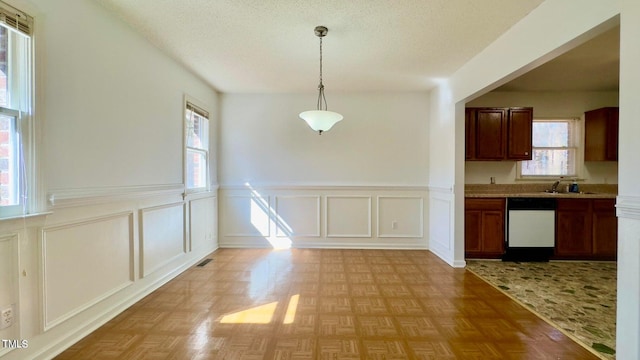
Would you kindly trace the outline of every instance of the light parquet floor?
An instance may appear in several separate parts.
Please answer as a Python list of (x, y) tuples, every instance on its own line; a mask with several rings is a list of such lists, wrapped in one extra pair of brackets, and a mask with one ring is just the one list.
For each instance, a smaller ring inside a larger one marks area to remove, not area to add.
[(221, 249), (209, 256), (213, 260), (204, 267), (192, 267), (59, 355), (57, 359), (328, 359), (598, 359), (593, 354), (470, 272), (450, 267), (428, 251), (409, 250)]

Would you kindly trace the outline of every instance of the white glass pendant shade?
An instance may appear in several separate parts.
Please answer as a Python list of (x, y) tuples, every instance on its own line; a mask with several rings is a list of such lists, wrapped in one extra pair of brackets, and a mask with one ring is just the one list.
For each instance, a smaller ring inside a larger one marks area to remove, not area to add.
[(338, 122), (342, 120), (343, 116), (340, 114), (335, 112), (324, 110), (311, 110), (300, 113), (300, 118), (304, 120), (313, 130), (321, 133), (330, 129)]
[(322, 80), (322, 38), (327, 35), (328, 29), (323, 26), (317, 26), (314, 30), (315, 35), (319, 37), (320, 41), (320, 73), (318, 91), (317, 110), (313, 110), (305, 111), (299, 114), (301, 119), (305, 120), (309, 127), (321, 134), (325, 131), (327, 131), (332, 128), (335, 124), (344, 118), (341, 114), (327, 110), (327, 103), (325, 98), (323, 81)]

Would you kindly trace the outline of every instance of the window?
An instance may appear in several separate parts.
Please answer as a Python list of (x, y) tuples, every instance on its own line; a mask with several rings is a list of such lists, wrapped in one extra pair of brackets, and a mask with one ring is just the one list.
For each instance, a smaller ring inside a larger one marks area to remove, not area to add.
[(208, 189), (209, 136), (209, 113), (187, 101), (185, 115), (186, 153), (185, 167), (186, 187), (189, 190), (204, 190)]
[(519, 170), (521, 178), (529, 177), (550, 176), (558, 177), (561, 176), (577, 176), (578, 172), (576, 159), (578, 151), (577, 140), (577, 120), (573, 119), (543, 120), (539, 120), (533, 119), (532, 146), (532, 160), (528, 161), (521, 161)]
[(0, 1), (0, 217), (12, 216), (29, 213), (29, 190), (33, 185), (33, 174), (31, 170), (33, 151), (31, 142), (33, 127), (31, 123), (32, 119), (32, 44), (31, 40), (32, 18), (16, 9)]

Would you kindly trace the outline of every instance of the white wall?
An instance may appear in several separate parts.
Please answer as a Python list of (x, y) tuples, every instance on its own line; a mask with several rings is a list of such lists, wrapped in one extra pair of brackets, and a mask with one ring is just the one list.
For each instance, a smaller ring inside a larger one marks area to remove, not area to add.
[(256, 185), (310, 185), (351, 186), (374, 185), (417, 186), (424, 185), (427, 175), (427, 146), (429, 101), (427, 93), (334, 93), (328, 92), (330, 110), (344, 114), (344, 119), (322, 135), (315, 133), (297, 116), (300, 112), (315, 108), (316, 94), (299, 95), (291, 94), (257, 95), (225, 94), (222, 98), (222, 118), (220, 133), (221, 140), (219, 167), (221, 186), (243, 185), (247, 182)]
[(215, 158), (219, 108), (217, 91), (161, 52), (93, 1), (8, 0), (12, 4), (35, 17), (36, 117), (42, 171), (38, 176), (47, 199), (47, 214), (24, 219), (0, 220), (0, 308), (11, 304), (16, 311), (16, 324), (0, 331), (1, 339), (25, 339), (30, 343), (27, 349), (0, 348), (1, 359), (44, 359), (52, 357), (217, 248), (217, 214), (216, 167), (211, 167), (213, 191), (185, 195), (183, 179), (183, 105), (185, 95), (194, 98), (212, 114), (212, 153)]
[(466, 105), (472, 107), (479, 106), (530, 106), (534, 108), (534, 118), (552, 118), (556, 117), (565, 118), (580, 118), (586, 111), (608, 106), (618, 106), (619, 102), (619, 91), (601, 92), (504, 92), (492, 91), (469, 101)]
[(429, 187), (429, 249), (449, 264), (458, 267), (465, 266), (463, 255), (456, 254), (464, 249), (456, 249), (454, 240), (456, 217), (455, 209), (459, 206), (463, 206), (463, 197), (454, 196), (464, 190), (464, 182), (454, 182), (456, 171), (450, 171), (457, 168), (456, 164), (459, 148), (456, 144), (459, 140), (464, 144), (464, 137), (460, 140), (457, 135), (456, 124), (453, 120), (457, 108), (452, 101), (451, 89), (445, 81), (441, 86), (431, 92), (431, 107), (429, 129), (429, 177), (428, 181)]
[(212, 114), (217, 114), (216, 95), (211, 88), (187, 71), (113, 16), (103, 16), (104, 10), (94, 2), (34, 0), (43, 17), (36, 20), (44, 39), (38, 43), (39, 70), (43, 87), (40, 94), (47, 104), (38, 120), (45, 120), (44, 155), (49, 189), (73, 189), (156, 184), (182, 184), (183, 113), (182, 104), (185, 93), (203, 102)]
[(322, 135), (313, 132), (297, 114), (315, 106), (316, 94), (272, 94), (268, 95), (224, 94), (222, 102), (220, 165), (220, 247), (268, 247), (275, 246), (353, 248), (426, 248), (427, 208), (426, 188), (429, 98), (427, 93), (334, 93), (328, 92), (329, 108), (344, 115), (344, 119)]
[[(580, 127), (584, 132), (583, 116), (586, 111), (608, 106), (618, 106), (619, 92), (490, 92), (469, 102), (465, 106), (476, 107), (487, 107), (496, 106), (501, 107), (530, 106), (534, 108), (534, 118), (576, 118), (581, 119)], [(487, 184), (492, 176), (496, 178), (496, 183), (515, 183), (517, 161), (467, 161), (465, 165), (465, 184)], [(586, 162), (584, 169), (584, 183), (603, 183), (614, 184), (618, 182), (618, 162)]]

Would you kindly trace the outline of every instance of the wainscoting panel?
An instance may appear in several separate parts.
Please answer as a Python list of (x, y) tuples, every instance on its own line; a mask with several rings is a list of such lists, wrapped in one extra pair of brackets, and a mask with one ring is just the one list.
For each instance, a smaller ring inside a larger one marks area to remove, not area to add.
[(371, 219), (372, 209), (371, 211), (372, 200), (370, 196), (355, 196), (346, 195), (342, 196), (327, 196), (326, 201), (326, 231), (327, 237), (371, 237)]
[(226, 211), (223, 218), (223, 227), (225, 236), (240, 237), (268, 237), (270, 234), (270, 224), (272, 214), (270, 200), (270, 196), (259, 196), (248, 194), (250, 195), (228, 195), (223, 197), (223, 206)]
[[(196, 194), (184, 194), (184, 186), (167, 185), (118, 188), (76, 189), (50, 192), (49, 207), (45, 213), (20, 219), (0, 220), (0, 307), (15, 303), (19, 323), (7, 329), (0, 330), (0, 339), (28, 339), (29, 347), (25, 349), (0, 349), (0, 359), (50, 359), (190, 267), (196, 264), (217, 248), (217, 188)], [(188, 229), (194, 233), (193, 239), (185, 237)], [(5, 287), (16, 287), (11, 292)]]
[(424, 229), (424, 213), (423, 198), (415, 196), (378, 196), (378, 215), (377, 219), (378, 229), (378, 237), (382, 238), (386, 237), (393, 238), (422, 238)]
[(42, 264), (44, 330), (47, 330), (114, 293), (133, 283), (133, 259), (132, 212), (124, 212), (53, 227), (42, 228)]
[[(14, 314), (18, 314), (18, 296), (19, 292), (18, 283), (18, 235), (16, 234), (5, 234), (0, 236), (0, 308), (13, 307)], [(14, 325), (8, 328), (0, 329), (0, 339), (15, 339), (19, 338), (19, 319), (16, 315)], [(5, 350), (0, 346), (0, 358)]]
[(429, 249), (444, 260), (448, 259), (452, 260), (454, 258), (453, 237), (453, 233), (452, 228), (454, 212), (454, 206), (453, 202), (454, 198), (453, 192), (449, 189), (434, 188), (430, 188), (429, 197)]
[(290, 195), (286, 196), (275, 196), (276, 236), (281, 237), (320, 237), (320, 196), (314, 195), (303, 195), (297, 196)]
[(212, 251), (217, 247), (217, 216), (216, 207), (217, 197), (208, 197), (189, 201), (189, 209), (190, 247), (191, 251), (207, 250)]
[(184, 255), (186, 251), (186, 247), (184, 233), (184, 203), (175, 203), (160, 206), (141, 209), (139, 219), (140, 223), (139, 227), (140, 231), (140, 269), (141, 277), (147, 276), (178, 257)]
[[(424, 235), (428, 217), (425, 211), (427, 196), (426, 187), (394, 186), (274, 186), (241, 185), (237, 186), (221, 186), (220, 191), (220, 236), (219, 247), (328, 248), (423, 249), (427, 248), (428, 242)], [(392, 228), (394, 220), (396, 229)]]

